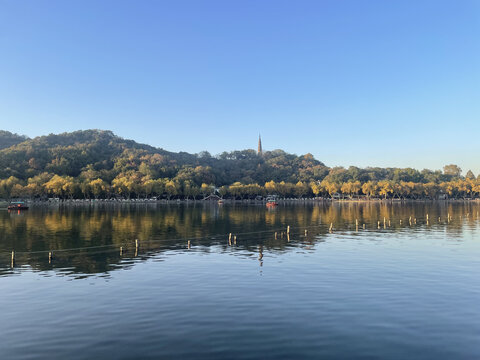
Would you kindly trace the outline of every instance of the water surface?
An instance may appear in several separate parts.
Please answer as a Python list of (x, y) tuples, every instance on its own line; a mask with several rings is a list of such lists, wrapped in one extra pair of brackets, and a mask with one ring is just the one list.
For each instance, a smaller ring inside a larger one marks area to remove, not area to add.
[[(67, 358), (72, 359), (108, 358), (117, 359), (149, 358), (238, 359), (326, 358), (333, 359), (472, 359), (480, 357), (480, 230), (477, 203), (436, 203), (311, 205), (283, 206), (270, 210), (258, 205), (245, 206), (192, 204), (55, 207), (36, 207), (21, 213), (0, 212), (0, 324), (0, 358), (19, 359)], [(16, 251), (15, 264), (11, 263), (11, 249)]]

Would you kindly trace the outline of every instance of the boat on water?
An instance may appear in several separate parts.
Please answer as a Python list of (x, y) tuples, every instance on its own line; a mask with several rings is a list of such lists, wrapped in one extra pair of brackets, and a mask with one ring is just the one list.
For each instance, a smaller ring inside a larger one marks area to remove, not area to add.
[(10, 210), (27, 210), (29, 209), (28, 205), (25, 204), (27, 203), (21, 202), (11, 202), (7, 209)]
[(278, 206), (277, 197), (274, 195), (270, 196), (269, 195), (266, 199), (266, 205), (269, 209), (270, 208)]

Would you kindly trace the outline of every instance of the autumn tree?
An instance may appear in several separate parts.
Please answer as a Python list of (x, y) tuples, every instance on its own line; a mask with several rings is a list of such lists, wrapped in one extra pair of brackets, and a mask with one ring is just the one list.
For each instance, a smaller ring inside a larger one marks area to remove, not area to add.
[(376, 182), (372, 181), (367, 181), (367, 182), (363, 184), (361, 188), (363, 193), (369, 198), (376, 195), (377, 193), (377, 189), (378, 187)]
[(108, 188), (108, 184), (104, 181), (101, 179), (94, 179), (96, 180), (92, 180), (89, 184), (91, 190), (95, 198), (96, 199), (97, 199), (102, 195), (106, 195), (106, 193)]
[(331, 197), (341, 189), (341, 185), (337, 183), (328, 181), (329, 180), (324, 179), (321, 183), (321, 186), (323, 190), (324, 191), (330, 195)]
[(295, 184), (294, 192), (296, 197), (298, 198), (302, 198), (308, 194), (310, 189), (308, 185), (300, 181)]

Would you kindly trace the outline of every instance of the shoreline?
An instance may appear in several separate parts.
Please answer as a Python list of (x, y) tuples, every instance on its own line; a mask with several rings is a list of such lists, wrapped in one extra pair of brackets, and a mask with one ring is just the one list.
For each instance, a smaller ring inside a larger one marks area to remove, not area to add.
[[(99, 205), (103, 204), (114, 205), (159, 205), (166, 204), (170, 205), (175, 204), (212, 204), (220, 206), (227, 204), (239, 204), (262, 205), (266, 204), (265, 200), (246, 199), (240, 200), (226, 199), (222, 199), (222, 202), (200, 199), (173, 199), (169, 200), (165, 199), (158, 200), (144, 199), (124, 199), (120, 200), (102, 199), (65, 199), (61, 200), (24, 200), (28, 205), (37, 206), (65, 206), (88, 205)], [(277, 199), (278, 205), (301, 204), (350, 204), (354, 203), (363, 204), (392, 204), (415, 203), (473, 203), (480, 202), (480, 199), (387, 199), (339, 199), (317, 198), (312, 198), (298, 199), (289, 198), (285, 199)], [(6, 204), (15, 200), (0, 200), (0, 203)]]

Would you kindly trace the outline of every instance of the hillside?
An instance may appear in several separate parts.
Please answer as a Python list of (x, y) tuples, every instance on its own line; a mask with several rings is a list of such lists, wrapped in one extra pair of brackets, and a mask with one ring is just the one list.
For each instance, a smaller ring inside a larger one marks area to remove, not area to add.
[[(279, 150), (267, 151), (260, 155), (253, 150), (234, 151), (212, 156), (207, 152), (196, 154), (170, 152), (165, 150), (118, 137), (110, 131), (96, 130), (87, 130), (68, 133), (52, 134), (31, 139), (7, 132), (0, 132), (3, 147), (0, 151), (0, 197), (44, 197), (51, 196), (77, 198), (127, 196), (143, 197), (155, 195), (162, 197), (196, 197), (210, 193), (214, 187), (219, 188), (222, 196), (239, 198), (270, 194), (300, 197), (318, 195), (329, 196), (338, 192), (350, 196), (356, 195), (394, 197), (433, 197), (440, 193), (447, 193), (453, 196), (468, 196), (480, 192), (480, 186), (471, 172), (467, 172), (467, 179), (460, 177), (461, 169), (454, 165), (448, 165), (441, 171), (389, 168), (329, 168), (309, 154), (299, 156)], [(465, 183), (447, 183), (459, 180)]]
[(15, 134), (7, 131), (1, 130), (0, 131), (0, 149), (2, 149), (10, 147), (20, 143), (28, 139), (28, 137), (21, 135)]
[(86, 169), (111, 172), (122, 157), (130, 158), (148, 154), (157, 154), (166, 155), (168, 152), (128, 140), (121, 139), (109, 131), (93, 130), (87, 130), (38, 137), (30, 139), (4, 149), (0, 151), (0, 178), (6, 178), (13, 176), (24, 180), (44, 172), (75, 177), (79, 176)]
[(109, 183), (119, 176), (175, 179), (182, 182), (188, 180), (199, 186), (204, 183), (220, 186), (230, 184), (237, 181), (245, 183), (264, 183), (271, 180), (296, 182), (300, 180), (307, 181), (325, 176), (328, 171), (324, 164), (314, 159), (311, 155), (299, 156), (288, 154), (280, 150), (269, 152), (260, 157), (252, 150), (236, 151), (213, 157), (206, 152), (194, 155), (183, 152), (175, 153), (118, 137), (110, 131), (94, 130), (86, 130), (69, 133), (55, 134), (28, 139), (0, 150), (0, 179), (6, 179), (12, 176), (23, 181), (42, 175), (51, 174), (82, 179), (101, 179)]

